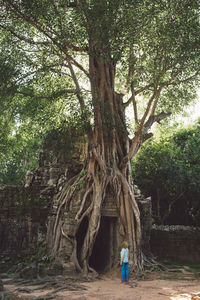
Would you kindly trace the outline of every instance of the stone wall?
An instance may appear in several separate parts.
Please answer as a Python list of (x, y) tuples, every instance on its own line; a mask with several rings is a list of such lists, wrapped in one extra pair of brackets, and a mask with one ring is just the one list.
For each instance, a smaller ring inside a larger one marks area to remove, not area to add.
[[(152, 222), (152, 206), (151, 199), (150, 197), (145, 199), (140, 196), (140, 198), (136, 200), (138, 200), (138, 204), (140, 211), (141, 224), (142, 236), (142, 248), (145, 255), (150, 255), (151, 253), (150, 245), (150, 241)], [(138, 197), (136, 193), (136, 198)]]
[(152, 252), (154, 255), (160, 258), (168, 258), (173, 260), (189, 262), (194, 263), (200, 263), (200, 228), (196, 228), (188, 226), (175, 225), (167, 226), (160, 226), (152, 225), (150, 245)]
[(73, 130), (72, 129), (69, 133), (67, 127), (60, 131), (52, 131), (44, 141), (40, 152), (38, 169), (34, 172), (27, 172), (23, 186), (10, 186), (0, 185), (0, 254), (13, 253), (17, 252), (20, 254), (29, 253), (45, 241), (46, 235), (46, 224), (48, 215), (51, 209), (53, 197), (62, 187), (68, 178), (70, 178), (76, 174), (82, 169), (87, 149), (87, 145), (86, 138)]
[(42, 240), (44, 240), (45, 234), (45, 228), (43, 215), (46, 215), (46, 210), (43, 208), (40, 209), (36, 204), (33, 208), (31, 212), (29, 207), (32, 202), (30, 196), (30, 190), (23, 187), (15, 186), (9, 186), (1, 185), (0, 188), (0, 254), (6, 255), (8, 254), (21, 255), (28, 254), (32, 253)]

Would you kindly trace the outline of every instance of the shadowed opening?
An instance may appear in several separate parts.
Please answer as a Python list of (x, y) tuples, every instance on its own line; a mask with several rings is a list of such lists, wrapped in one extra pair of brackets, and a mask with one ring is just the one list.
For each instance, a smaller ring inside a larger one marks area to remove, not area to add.
[(86, 217), (85, 216), (80, 224), (79, 228), (76, 234), (77, 246), (77, 257), (80, 264), (81, 247), (82, 248), (85, 236), (87, 232), (89, 221), (88, 223), (88, 218)]
[(107, 271), (112, 268), (115, 258), (117, 250), (117, 234), (116, 230), (117, 218), (115, 217), (106, 217), (102, 216), (99, 231), (95, 241), (92, 253), (89, 260), (89, 265), (93, 268), (98, 272), (103, 272)]

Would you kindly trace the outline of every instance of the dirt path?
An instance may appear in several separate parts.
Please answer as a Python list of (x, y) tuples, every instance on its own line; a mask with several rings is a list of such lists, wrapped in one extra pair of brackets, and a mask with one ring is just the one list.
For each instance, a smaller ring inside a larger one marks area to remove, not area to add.
[(104, 279), (89, 283), (85, 283), (84, 286), (88, 287), (88, 290), (76, 292), (66, 292), (68, 291), (62, 293), (63, 299), (86, 300), (162, 300), (167, 299), (174, 300), (191, 299), (191, 293), (200, 293), (200, 281), (181, 281), (163, 280), (141, 281), (133, 281), (128, 284), (121, 284), (118, 278), (104, 278)]
[[(191, 299), (190, 292), (200, 292), (200, 282), (196, 280), (191, 282), (189, 281), (182, 281), (162, 280), (140, 281), (132, 281), (129, 285), (121, 284), (117, 278), (109, 278), (90, 283), (84, 284), (89, 287), (87, 291), (82, 291), (78, 297), (72, 293), (68, 293), (68, 297), (71, 297), (71, 299), (83, 299), (92, 300), (96, 299), (109, 300), (155, 300), (169, 299), (171, 300), (180, 299)], [(185, 294), (185, 296), (180, 297), (179, 294)]]
[[(120, 278), (115, 276), (105, 276), (101, 279), (91, 282), (84, 282), (79, 284), (87, 288), (84, 290), (72, 291), (64, 290), (56, 293), (56, 297), (47, 299), (60, 300), (166, 300), (195, 300), (200, 299), (200, 297), (190, 295), (192, 294), (200, 294), (200, 280), (195, 279), (189, 280), (165, 280), (157, 279), (141, 281), (130, 280), (129, 284), (120, 283)], [(16, 291), (16, 285), (8, 283), (4, 285), (6, 291), (13, 291), (16, 297), (12, 299), (45, 299), (46, 295), (52, 291), (51, 289), (45, 289), (45, 288), (36, 290), (30, 294), (21, 288), (21, 291)], [(33, 288), (26, 285), (26, 289)]]

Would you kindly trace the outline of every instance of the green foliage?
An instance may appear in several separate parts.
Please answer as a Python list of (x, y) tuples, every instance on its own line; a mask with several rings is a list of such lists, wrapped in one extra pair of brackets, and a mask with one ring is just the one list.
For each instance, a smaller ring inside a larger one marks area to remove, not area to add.
[[(80, 109), (76, 93), (68, 93), (69, 89), (76, 89), (69, 70), (68, 61), (76, 67), (75, 73), (81, 88), (81, 96), (86, 104), (92, 95), (85, 89), (89, 87), (89, 81), (82, 68), (88, 71), (88, 55), (95, 55), (105, 58), (107, 63), (112, 62), (117, 65), (116, 72), (117, 76), (116, 83), (120, 92), (123, 84), (127, 79), (127, 75), (131, 67), (134, 72), (134, 77), (129, 79), (134, 85), (135, 91), (148, 86), (141, 95), (143, 99), (147, 99), (157, 85), (162, 87), (162, 94), (158, 106), (158, 111), (172, 112), (181, 110), (183, 106), (191, 101), (195, 95), (195, 84), (199, 77), (199, 4), (197, 0), (191, 2), (187, 0), (175, 1), (131, 1), (111, 0), (73, 1), (44, 1), (40, 0), (19, 2), (12, 0), (8, 2), (1, 0), (1, 36), (3, 59), (2, 66), (4, 87), (3, 91), (7, 96), (10, 86), (14, 94), (22, 96), (16, 105), (22, 106), (19, 113), (25, 112), (32, 116), (53, 105), (54, 101), (59, 102), (60, 112), (64, 113), (66, 103), (74, 102), (73, 107)], [(79, 69), (77, 62), (83, 67)]]
[(12, 127), (12, 133), (8, 133), (4, 135), (1, 141), (0, 148), (0, 183), (3, 184), (14, 184), (14, 185), (22, 183), (27, 170), (35, 170), (38, 166), (38, 160), (39, 148), (41, 144), (42, 135), (34, 132), (34, 127), (27, 126), (23, 125), (16, 127)]
[[(125, 100), (129, 99), (131, 90), (137, 91), (138, 119), (133, 127), (137, 130), (148, 102), (155, 88), (162, 91), (155, 111), (156, 115), (161, 111), (173, 113), (180, 111), (195, 98), (195, 88), (199, 80), (200, 68), (199, 4), (198, 0), (190, 1), (186, 0), (174, 1), (108, 0), (64, 1), (36, 0), (32, 1), (0, 0), (0, 83), (0, 126), (2, 131), (0, 137), (0, 164), (1, 168), (0, 183), (20, 183), (27, 169), (35, 169), (37, 159), (38, 149), (45, 134), (51, 130), (61, 128), (63, 123), (69, 124), (84, 133), (96, 125), (97, 119), (94, 113), (103, 110), (106, 123), (106, 128), (115, 126), (113, 118), (110, 114), (110, 105), (101, 104), (101, 107), (97, 107), (97, 95), (90, 89), (93, 78), (91, 71), (90, 58), (96, 57), (99, 62), (103, 59), (105, 64), (113, 66), (114, 80), (111, 84), (121, 94), (125, 83), (128, 83)], [(102, 74), (96, 74), (99, 82)]]
[(199, 273), (200, 271), (200, 264), (198, 263), (194, 263), (183, 261), (175, 261), (171, 259), (164, 257), (166, 258), (159, 258), (160, 262), (166, 266), (167, 268), (172, 269), (176, 269), (184, 268), (188, 271), (187, 272), (195, 273)]
[(40, 265), (44, 266), (42, 267), (48, 266), (49, 260), (51, 259), (47, 256), (46, 252), (47, 254), (47, 249), (44, 247), (41, 246), (36, 249), (34, 254), (30, 256), (25, 257), (25, 263), (38, 262), (40, 262)]
[[(34, 116), (30, 118), (31, 110), (27, 108), (27, 113), (20, 114), (23, 119), (16, 118), (12, 121), (9, 117), (9, 112), (7, 117), (5, 113), (4, 116), (0, 117), (0, 123), (2, 131), (2, 135), (0, 135), (0, 184), (22, 184), (27, 170), (34, 171), (38, 166), (39, 152), (43, 139), (48, 136), (49, 144), (55, 138), (61, 137), (63, 146), (66, 141), (62, 141), (66, 133), (73, 140), (73, 134), (77, 135), (77, 133), (84, 135), (87, 129), (87, 124), (82, 121), (82, 117), (79, 111), (75, 110), (72, 112), (71, 108), (68, 109), (69, 116), (64, 116), (59, 119), (58, 115), (61, 107), (54, 102), (52, 105), (45, 108), (46, 103), (42, 109)], [(69, 126), (74, 128), (72, 133), (69, 132)], [(57, 150), (60, 151), (60, 144), (56, 144)], [(54, 149), (54, 153), (56, 153), (56, 149)], [(73, 102), (69, 105), (72, 106)], [(87, 119), (86, 113), (85, 114)]]
[(87, 172), (87, 170), (86, 169), (82, 169), (80, 173), (80, 177), (84, 176)]
[(182, 129), (173, 134), (173, 136), (167, 138), (163, 138), (159, 141), (150, 141), (145, 144), (132, 163), (135, 182), (146, 196), (152, 195), (154, 222), (161, 224), (172, 224), (199, 225), (200, 197), (200, 131), (198, 125), (196, 128), (190, 129)]

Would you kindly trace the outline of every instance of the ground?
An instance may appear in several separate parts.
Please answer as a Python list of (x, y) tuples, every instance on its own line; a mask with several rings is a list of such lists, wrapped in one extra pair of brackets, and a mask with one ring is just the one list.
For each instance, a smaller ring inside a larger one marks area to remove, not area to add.
[(191, 293), (200, 293), (200, 282), (196, 280), (191, 281), (162, 280), (135, 281), (132, 281), (128, 284), (121, 284), (118, 278), (105, 278), (101, 280), (86, 284), (89, 288), (89, 289), (78, 294), (68, 293), (67, 299), (86, 300), (92, 300), (96, 299), (103, 300), (160, 300), (168, 299), (172, 300), (191, 299)]
[[(164, 274), (151, 273), (151, 275), (142, 280), (136, 280), (132, 277), (128, 284), (121, 283), (120, 274), (106, 274), (93, 281), (93, 280), (88, 281), (86, 280), (81, 282), (68, 277), (57, 278), (57, 284), (52, 285), (44, 284), (37, 286), (36, 284), (32, 285), (30, 282), (25, 284), (11, 281), (8, 280), (4, 282), (4, 289), (12, 295), (9, 299), (14, 300), (20, 299), (23, 300), (27, 299), (42, 300), (48, 299), (59, 300), (137, 300), (196, 300), (200, 299), (200, 280), (194, 276), (188, 273), (180, 276), (173, 279), (174, 275), (170, 275), (165, 272)], [(68, 290), (69, 287), (72, 290)]]

